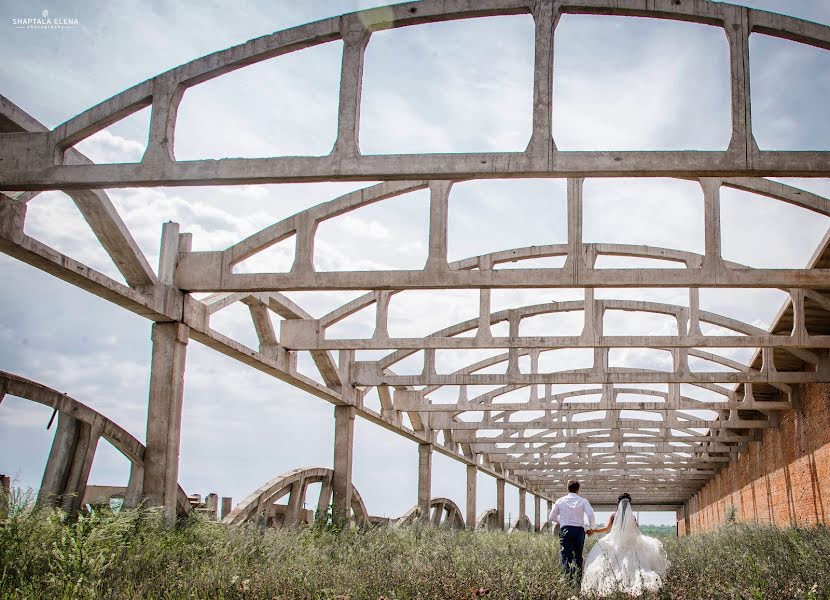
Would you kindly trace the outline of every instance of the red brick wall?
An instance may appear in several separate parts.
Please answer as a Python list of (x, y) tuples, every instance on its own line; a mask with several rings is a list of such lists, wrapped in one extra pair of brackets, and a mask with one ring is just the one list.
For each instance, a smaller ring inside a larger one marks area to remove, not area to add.
[(682, 537), (688, 534), (685, 516), (685, 508), (681, 508), (677, 514), (677, 533), (678, 537)]
[(738, 522), (787, 526), (813, 526), (819, 524), (830, 525), (830, 384), (809, 384), (804, 386), (799, 407), (780, 414), (780, 428), (765, 429), (761, 442), (750, 442), (748, 451), (741, 454), (738, 460), (722, 470), (688, 502), (686, 510), (678, 512), (678, 534), (696, 533), (716, 528), (725, 523), (728, 512), (733, 510)]

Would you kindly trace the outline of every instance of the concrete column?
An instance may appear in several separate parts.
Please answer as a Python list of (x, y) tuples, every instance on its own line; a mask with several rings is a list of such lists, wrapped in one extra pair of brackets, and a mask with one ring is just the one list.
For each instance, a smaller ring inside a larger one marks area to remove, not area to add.
[(534, 99), (533, 104), (533, 133), (527, 149), (539, 152), (548, 151), (554, 145), (551, 133), (553, 85), (553, 37), (554, 25), (557, 20), (551, 2), (534, 3), (533, 15), (535, 23)]
[(143, 488), (144, 468), (142, 463), (132, 463), (127, 489), (124, 500), (124, 508), (136, 508), (141, 504), (143, 497)]
[(62, 504), (65, 511), (70, 514), (74, 514), (80, 509), (85, 493), (92, 464), (102, 429), (102, 424), (98, 416), (92, 425), (84, 422), (80, 422), (72, 459), (62, 499)]
[(288, 504), (286, 510), (284, 524), (287, 525), (294, 525), (299, 519), (299, 515), (305, 490), (305, 488), (302, 481), (295, 481), (291, 486), (289, 494)]
[(172, 525), (176, 516), (183, 388), (187, 344), (189, 340), (189, 327), (177, 322), (153, 323), (152, 332), (153, 343), (147, 427), (143, 490), (147, 507), (162, 507), (168, 524)]
[(337, 522), (348, 522), (351, 516), (352, 488), (352, 472), (355, 410), (353, 406), (344, 405), (335, 407), (334, 474), (332, 484), (333, 519)]
[(315, 519), (318, 516), (325, 521), (327, 518), (329, 508), (331, 504), (332, 494), (332, 480), (330, 477), (326, 477), (321, 484), (320, 494), (317, 505)]
[(547, 500), (546, 503), (546, 509), (545, 520), (546, 522), (553, 508), (553, 504), (554, 504), (552, 500)]
[(431, 521), (431, 526), (438, 528), (441, 524), (441, 520), (447, 512), (443, 505), (440, 505), (434, 512)]
[(518, 518), (520, 519), (526, 515), (526, 495), (527, 491), (526, 488), (519, 488), (519, 513)]
[(448, 181), (431, 181), (430, 186), (430, 214), (429, 237), (429, 252), (425, 269), (430, 270), (444, 270), (448, 269), (447, 262), (448, 236), (448, 199), (452, 183)]
[(419, 444), (418, 495), (418, 505), (420, 509), (420, 522), (424, 525), (429, 525), (429, 510), (431, 498), (431, 478), (432, 456), (432, 448), (431, 444)]
[(208, 515), (209, 519), (213, 521), (218, 521), (218, 508), (219, 498), (216, 493), (209, 493), (205, 500), (206, 508)]
[(473, 530), (476, 526), (477, 492), (477, 467), (474, 465), (467, 465), (467, 490), (466, 513), (466, 527)]
[(505, 483), (504, 479), (498, 478), (496, 479), (497, 491), (496, 507), (497, 513), (498, 527), (501, 531), (505, 529)]
[(90, 425), (64, 413), (59, 413), (58, 425), (43, 477), (37, 503), (43, 506), (60, 506), (70, 514), (74, 514), (80, 508), (85, 492), (90, 471), (102, 428), (102, 421), (98, 418)]
[(55, 506), (61, 503), (61, 499), (67, 482), (80, 422), (70, 415), (60, 412), (58, 416), (58, 422), (50, 452), (43, 476), (38, 496), (37, 503), (42, 506)]
[(225, 518), (232, 510), (232, 497), (221, 497), (221, 507), (220, 520)]
[(348, 156), (354, 156), (358, 155), (360, 112), (365, 50), (369, 40), (369, 33), (366, 28), (359, 20), (354, 18), (349, 19), (345, 18), (341, 20), (341, 33), (343, 41), (343, 53), (342, 57), (338, 115), (338, 132), (334, 152)]
[(690, 516), (691, 508), (691, 500), (684, 501), (683, 514), (685, 529), (685, 535), (687, 536), (691, 534), (691, 514)]
[(541, 513), (541, 499), (539, 495), (534, 495), (534, 528), (537, 533), (541, 531), (542, 526)]

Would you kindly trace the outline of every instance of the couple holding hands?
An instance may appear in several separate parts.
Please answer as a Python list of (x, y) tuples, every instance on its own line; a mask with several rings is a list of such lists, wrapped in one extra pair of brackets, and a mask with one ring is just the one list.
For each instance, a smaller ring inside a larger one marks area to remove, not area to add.
[[(595, 529), (595, 514), (588, 500), (579, 495), (580, 483), (572, 480), (567, 483), (568, 494), (557, 500), (548, 517), (548, 522), (557, 522), (560, 526), (561, 557), (564, 570), (575, 578), (577, 583), (581, 580), (581, 591), (604, 595), (620, 591), (631, 594), (640, 594), (645, 591), (657, 591), (661, 586), (666, 574), (667, 564), (666, 554), (660, 541), (640, 533), (639, 526), (631, 508), (631, 496), (626, 493), (619, 495), (617, 511), (611, 515), (605, 527)], [(583, 564), (583, 552), (586, 536), (609, 532), (608, 535), (597, 541)], [(585, 528), (586, 518), (590, 527)]]

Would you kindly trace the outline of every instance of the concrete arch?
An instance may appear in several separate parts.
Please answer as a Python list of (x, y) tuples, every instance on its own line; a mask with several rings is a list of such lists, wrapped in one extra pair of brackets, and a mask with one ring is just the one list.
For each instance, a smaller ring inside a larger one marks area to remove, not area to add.
[[(42, 504), (63, 506), (68, 512), (75, 512), (81, 508), (87, 486), (87, 480), (95, 454), (99, 438), (103, 438), (119, 451), (131, 464), (130, 482), (126, 488), (110, 488), (111, 495), (122, 495), (127, 507), (139, 507), (142, 497), (142, 481), (144, 468), (145, 446), (119, 425), (81, 402), (63, 393), (23, 377), (0, 370), (0, 401), (5, 393), (53, 408), (58, 415), (58, 426), (39, 495), (38, 502)], [(190, 504), (184, 491), (179, 487), (176, 505), (179, 516), (186, 516), (190, 511)]]
[(346, 194), (327, 202), (316, 205), (278, 222), (254, 234), (223, 251), (223, 260), (231, 266), (295, 234), (298, 246), (292, 270), (314, 270), (313, 261), (304, 261), (306, 245), (313, 242), (313, 238), (320, 223), (355, 210), (384, 200), (427, 188), (428, 184), (425, 180), (411, 182), (385, 182)]
[(547, 522), (543, 524), (540, 533), (547, 534), (553, 534), (558, 536), (559, 525), (552, 522)]
[[(282, 288), (291, 288), (294, 281), (306, 279), (309, 274), (316, 273), (313, 262), (314, 240), (318, 225), (323, 221), (384, 200), (429, 187), (434, 195), (437, 184), (444, 184), (448, 196), (451, 182), (415, 181), (411, 182), (386, 182), (349, 193), (328, 202), (312, 207), (267, 227), (223, 251), (189, 253), (178, 275), (180, 284), (191, 289), (201, 289), (188, 271), (195, 269), (203, 280), (206, 271), (221, 271), (223, 283), (237, 277), (232, 271), (233, 265), (280, 241), (295, 235), (295, 259), (289, 273), (279, 274)], [(623, 256), (654, 259), (676, 263), (689, 270), (702, 269), (704, 256), (689, 252), (636, 244), (579, 243), (579, 253), (572, 245), (566, 244), (539, 246), (501, 251), (453, 262), (448, 265), (450, 272), (458, 270), (491, 272), (500, 264), (544, 257), (570, 257), (569, 261), (576, 260), (576, 255), (591, 270), (598, 256)], [(714, 179), (713, 184), (718, 188), (725, 186), (751, 192), (823, 215), (830, 215), (830, 204), (826, 198), (784, 184), (755, 178)], [(722, 268), (752, 272), (756, 270), (737, 263), (721, 260)], [(322, 318), (322, 322), (336, 322), (335, 315)], [(334, 272), (329, 278), (344, 277)]]
[(534, 532), (534, 527), (531, 521), (527, 515), (521, 515), (511, 524), (509, 528), (509, 532)]
[(499, 531), (503, 530), (503, 523), (499, 523), (499, 515), (497, 509), (490, 509), (480, 514), (477, 519), (477, 528), (482, 529)]
[[(332, 172), (345, 179), (383, 180), (397, 177), (406, 179), (457, 178), (558, 172), (576, 176), (642, 169), (646, 175), (673, 171), (693, 176), (706, 171), (712, 174), (794, 171), (811, 174), (829, 171), (827, 153), (809, 151), (786, 157), (787, 153), (759, 151), (743, 117), (747, 113), (748, 78), (743, 69), (731, 69), (733, 135), (728, 151), (707, 153), (672, 152), (664, 153), (559, 153), (551, 140), (552, 91), (550, 86), (551, 46), (560, 15), (570, 13), (647, 17), (701, 23), (725, 29), (734, 63), (748, 65), (749, 55), (745, 38), (757, 32), (830, 50), (830, 28), (814, 23), (718, 2), (676, 3), (670, 0), (621, 4), (615, 0), (568, 0), (564, 2), (532, 2), (528, 0), (487, 0), (473, 4), (447, 4), (441, 0), (425, 0), (416, 4), (402, 4), (344, 15), (278, 32), (196, 59), (139, 84), (83, 112), (44, 135), (14, 142), (6, 151), (11, 158), (24, 145), (31, 149), (29, 165), (22, 168), (17, 161), (0, 171), (4, 189), (54, 189), (75, 185), (91, 188), (145, 185), (237, 183), (241, 180), (264, 182), (312, 181)], [(364, 51), (373, 31), (459, 19), (525, 13), (533, 16), (540, 41), (536, 50), (533, 135), (525, 153), (457, 154), (452, 161), (425, 161), (422, 155), (361, 156), (357, 146), (358, 112)], [(221, 161), (196, 161), (187, 165), (176, 162), (172, 149), (179, 103), (188, 88), (257, 62), (338, 39), (344, 41), (337, 143), (330, 155), (323, 157), (284, 157), (265, 159), (225, 159)], [(149, 143), (141, 164), (122, 164), (108, 168), (92, 165), (67, 171), (62, 151), (146, 106), (152, 106)], [(343, 157), (354, 159), (344, 166)]]
[[(450, 499), (442, 497), (431, 498), (429, 506), (430, 514), (428, 521), (429, 525), (435, 527), (443, 527), (460, 530), (465, 528), (465, 524), (461, 511), (457, 504)], [(401, 517), (396, 521), (396, 525), (412, 525), (419, 521), (419, 506), (415, 505)]]
[[(378, 202), (416, 191), (426, 189), (430, 183), (426, 181), (385, 182), (346, 194), (327, 202), (316, 205), (267, 227), (221, 252), (224, 264), (231, 266), (293, 235), (297, 236), (297, 249), (292, 271), (307, 270), (314, 271), (313, 262), (307, 254), (313, 246), (313, 240), (317, 227), (321, 222)], [(733, 178), (721, 180), (724, 186), (754, 193), (826, 216), (830, 216), (830, 203), (826, 198), (780, 183), (760, 178)], [(701, 268), (703, 256), (695, 253), (673, 249), (627, 244), (583, 243), (594, 260), (599, 255), (623, 256), (658, 259), (682, 264), (687, 268)], [(499, 264), (538, 258), (565, 256), (572, 250), (568, 244), (555, 244), (505, 250), (456, 261), (450, 264), (450, 269), (464, 270), (475, 269), (490, 269)], [(320, 320), (328, 325), (337, 321), (336, 313), (344, 311), (344, 306)], [(740, 264), (726, 261), (728, 268), (750, 268)]]
[[(708, 311), (695, 310), (685, 306), (643, 301), (608, 299), (597, 300), (589, 299), (541, 304), (503, 310), (489, 314), (489, 325), (548, 314), (592, 310), (598, 313), (608, 310), (615, 310), (650, 313), (671, 316), (679, 322), (694, 319), (694, 328), (699, 331), (700, 322), (732, 330), (743, 336), (767, 336), (769, 332), (739, 320)], [(378, 368), (386, 369), (424, 348), (430, 348), (429, 343), (430, 338), (451, 338), (477, 329), (482, 323), (481, 319), (471, 319), (434, 332), (423, 338), (423, 344), (418, 348), (396, 350), (378, 361)], [(649, 338), (660, 338), (669, 336), (636, 336), (641, 340), (639, 345), (654, 347)], [(738, 345), (743, 344), (737, 336), (731, 336), (729, 342)], [(579, 336), (567, 336), (573, 344)], [(589, 347), (596, 347), (597, 340), (592, 339)], [(522, 340), (525, 346), (533, 340)], [(795, 348), (794, 352), (804, 353)]]
[[(266, 524), (274, 526), (289, 526), (301, 522), (312, 524), (315, 517), (314, 512), (303, 508), (307, 487), (315, 483), (321, 483), (321, 490), (316, 506), (316, 510), (323, 513), (327, 511), (331, 500), (334, 471), (327, 468), (312, 467), (296, 469), (286, 472), (264, 484), (236, 506), (221, 522), (227, 524), (238, 525), (254, 519), (263, 519)], [(358, 525), (366, 527), (369, 523), (369, 516), (364, 503), (356, 489), (352, 486), (352, 504), (353, 518)], [(288, 495), (288, 502), (286, 506), (277, 505), (276, 502)]]
[[(313, 261), (307, 255), (309, 244), (313, 249), (313, 238), (320, 223), (363, 207), (405, 194), (428, 188), (429, 183), (425, 181), (385, 182), (346, 194), (330, 201), (316, 205), (271, 225), (222, 251), (223, 263), (231, 266), (293, 235), (297, 236), (297, 250), (292, 271), (307, 270), (314, 271)], [(830, 205), (825, 198), (781, 183), (756, 178), (724, 179), (721, 185), (750, 192), (806, 209), (821, 215), (830, 216)], [(700, 268), (704, 256), (687, 251), (630, 244), (583, 243), (594, 258), (601, 255), (625, 256), (656, 259), (681, 263), (687, 268)], [(527, 259), (567, 256), (571, 250), (568, 244), (555, 244), (505, 250), (460, 260), (450, 264), (451, 269), (463, 270), (492, 268), (497, 265)], [(726, 261), (728, 268), (749, 268), (741, 264)], [(323, 322), (332, 319), (324, 317)]]

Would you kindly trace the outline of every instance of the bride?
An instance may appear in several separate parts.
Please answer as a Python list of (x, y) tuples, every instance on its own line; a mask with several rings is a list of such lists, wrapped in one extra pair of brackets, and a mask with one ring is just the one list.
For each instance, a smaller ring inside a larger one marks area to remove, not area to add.
[(646, 591), (656, 591), (661, 587), (666, 574), (667, 564), (666, 554), (660, 541), (654, 538), (642, 535), (630, 505), (631, 497), (626, 493), (620, 496), (617, 512), (612, 514), (606, 527), (589, 532), (590, 535), (610, 531), (610, 534), (597, 541), (587, 557), (581, 588), (583, 593), (591, 592), (601, 596), (610, 594), (617, 591), (635, 595), (641, 594)]

